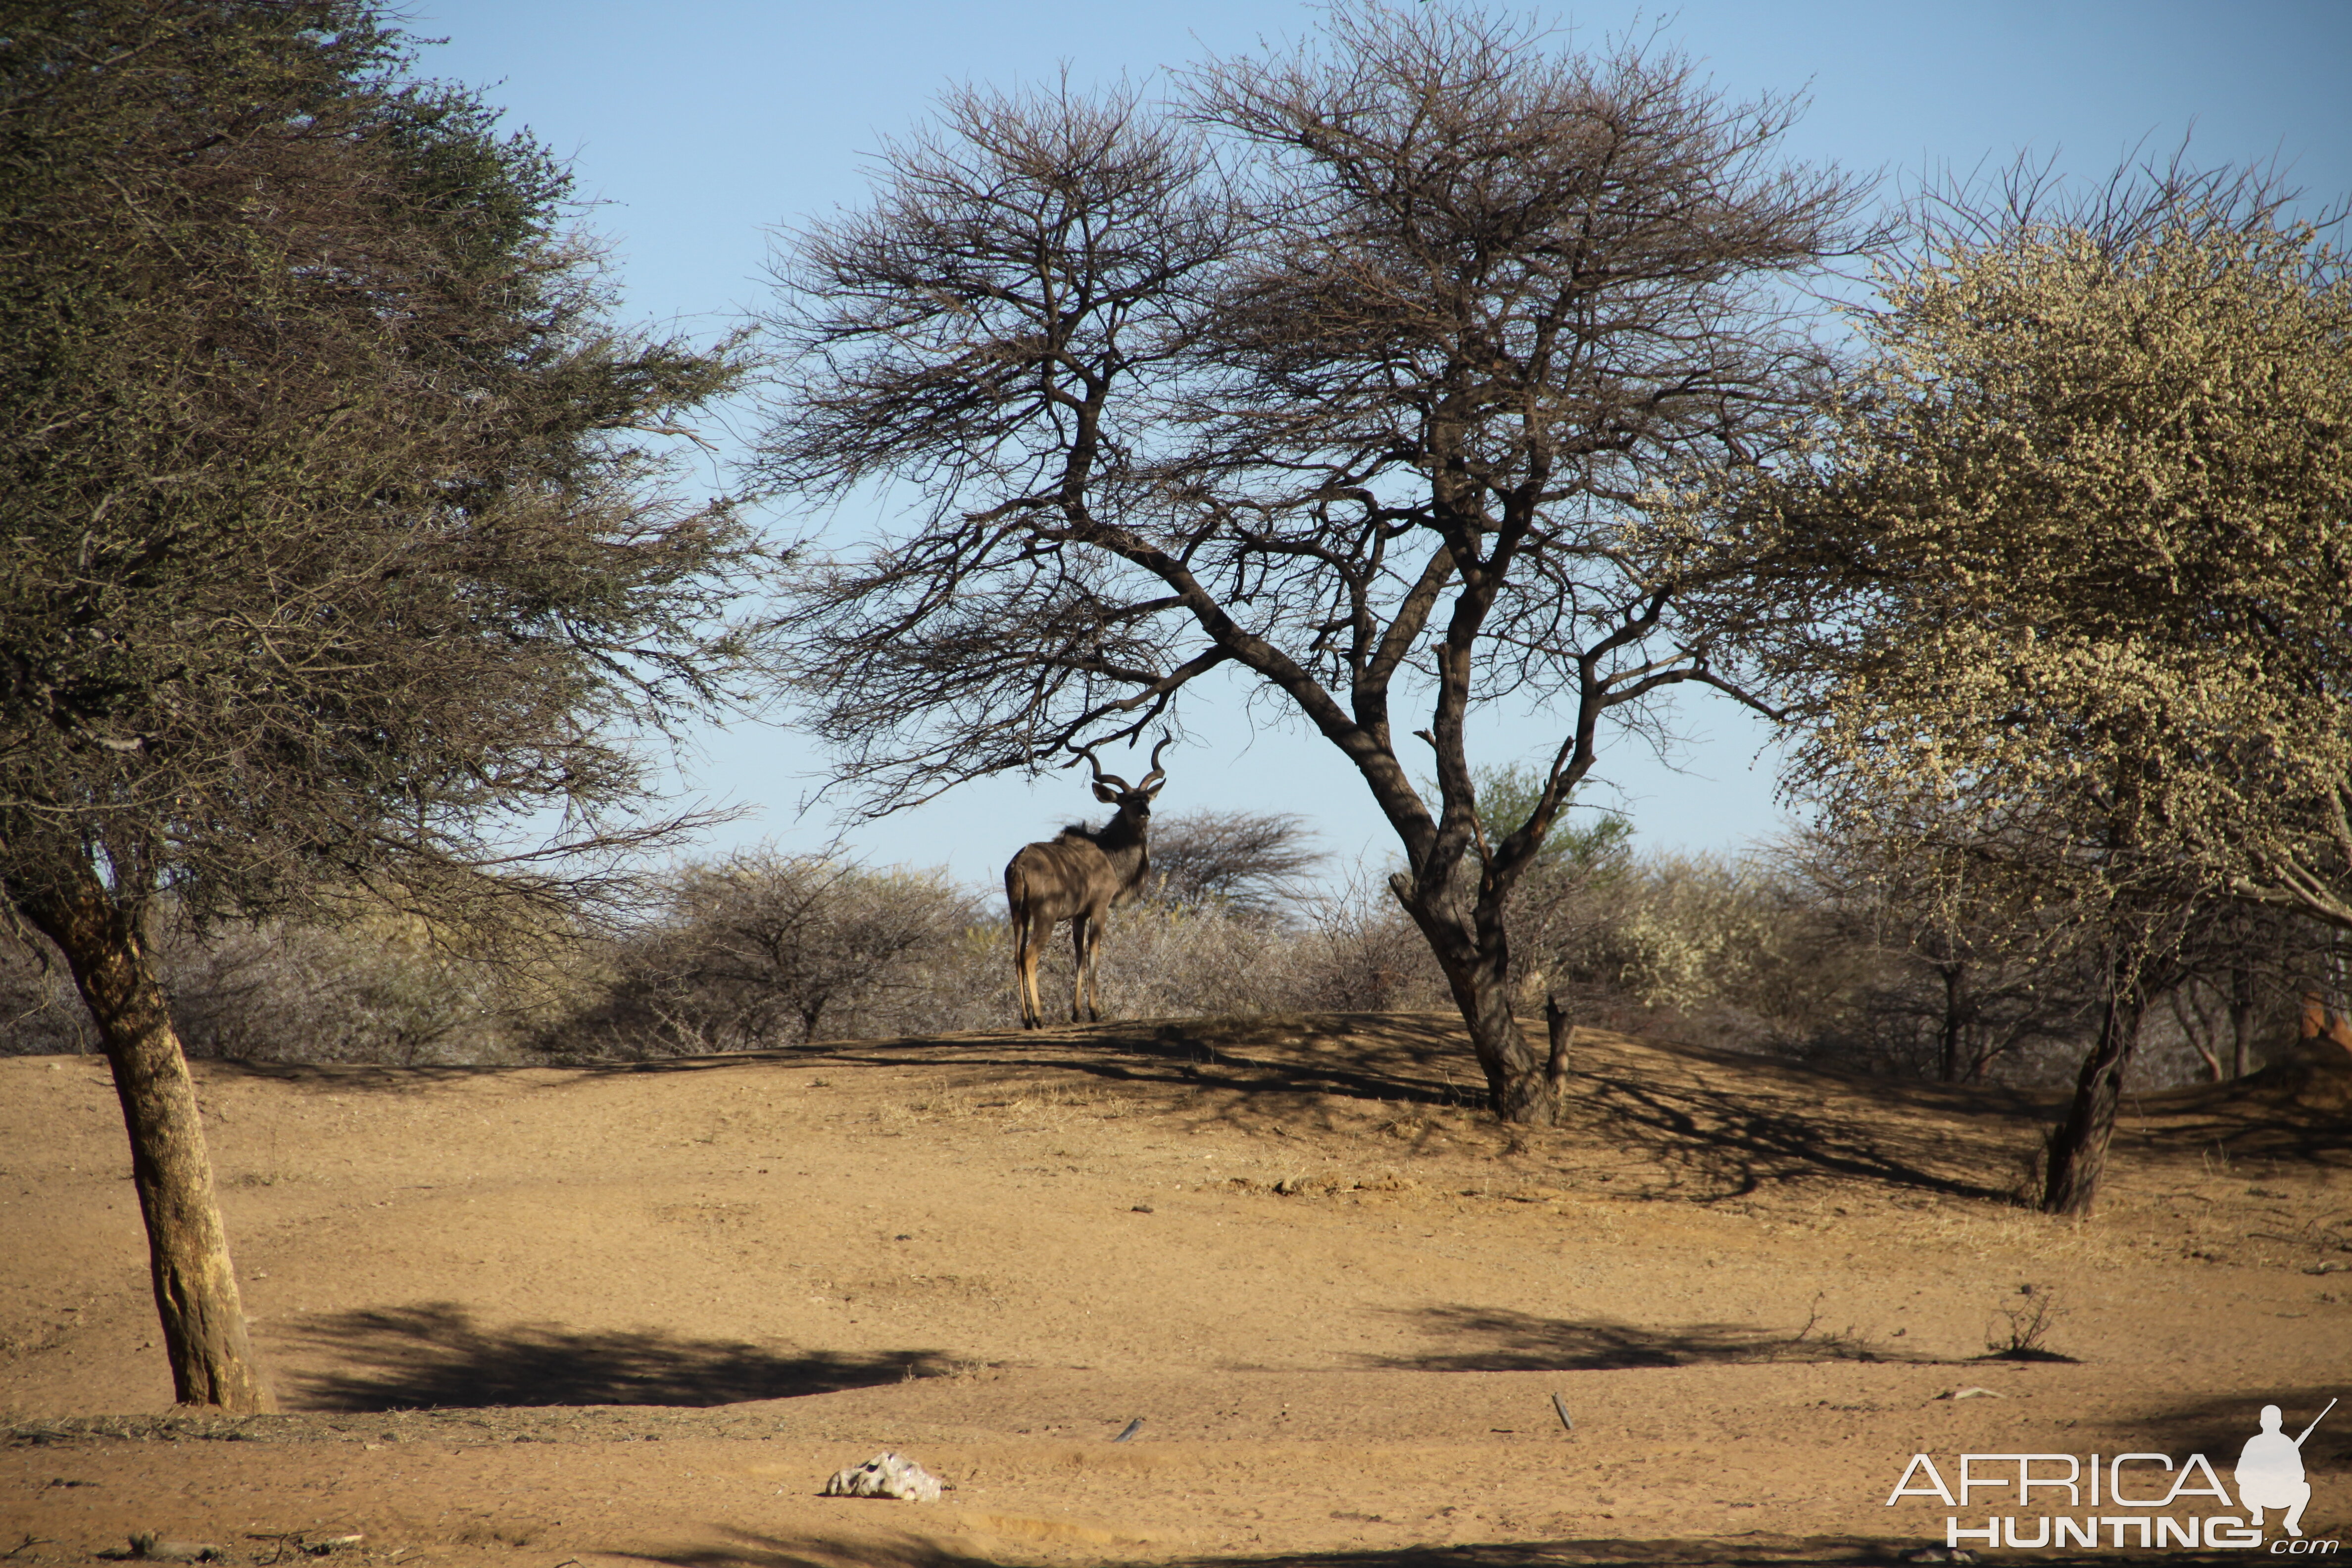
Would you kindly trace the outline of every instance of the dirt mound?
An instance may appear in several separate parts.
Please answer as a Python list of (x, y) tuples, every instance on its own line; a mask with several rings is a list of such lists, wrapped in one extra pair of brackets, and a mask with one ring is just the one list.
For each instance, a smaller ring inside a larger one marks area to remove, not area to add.
[[(2330, 1063), (2131, 1105), (2100, 1215), (2087, 1225), (2042, 1220), (2009, 1198), (2053, 1107), (2030, 1096), (1859, 1077), (1580, 1031), (1566, 1125), (1508, 1131), (1473, 1107), (1480, 1079), (1450, 1018), (1333, 1016), (876, 1042), (589, 1069), (197, 1068), (229, 1226), (259, 1349), (289, 1414), (238, 1421), (171, 1415), (112, 1090), (92, 1058), (0, 1060), (0, 1405), (15, 1426), (0, 1460), (0, 1551), (11, 1563), (84, 1562), (141, 1530), (265, 1562), (358, 1531), (342, 1561), (613, 1564), (1281, 1560), (1453, 1563), (1860, 1561), (1942, 1542), (1944, 1509), (1885, 1502), (1913, 1453), (2234, 1452), (2263, 1402), (2306, 1421), (2336, 1389), (2352, 1313), (2352, 1204)], [(816, 1497), (826, 1476), (891, 1448), (954, 1485), (936, 1506)], [(2312, 1437), (2315, 1538), (2347, 1512), (2352, 1422)]]
[(2338, 1117), (2352, 1110), (2352, 1049), (2323, 1037), (2297, 1041), (2282, 1059), (2235, 1082), (2219, 1085), (2201, 1085), (2149, 1097), (2150, 1109), (2168, 1108), (2176, 1100), (2197, 1103), (2200, 1109), (2238, 1106), (2248, 1119), (2263, 1120), (2282, 1111), (2300, 1110), (2319, 1118)]
[(2188, 1086), (2138, 1098), (2133, 1108), (2137, 1114), (2130, 1131), (2140, 1147), (2186, 1153), (2220, 1148), (2243, 1157), (2327, 1163), (2331, 1153), (2352, 1142), (2352, 1052), (2325, 1038), (2298, 1041), (2279, 1061), (2232, 1083)]

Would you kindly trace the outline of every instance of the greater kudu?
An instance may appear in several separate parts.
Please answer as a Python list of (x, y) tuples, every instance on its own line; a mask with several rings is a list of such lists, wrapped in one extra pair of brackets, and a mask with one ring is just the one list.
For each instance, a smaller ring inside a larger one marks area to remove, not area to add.
[(1113, 904), (1133, 893), (1150, 872), (1147, 841), (1150, 802), (1163, 784), (1159, 758), (1172, 738), (1163, 738), (1151, 752), (1150, 772), (1136, 786), (1103, 771), (1090, 750), (1083, 753), (1093, 771), (1096, 798), (1117, 807), (1116, 815), (1100, 830), (1072, 824), (1051, 841), (1027, 844), (1008, 863), (1004, 878), (1014, 942), (1014, 960), (1024, 1028), (1044, 1027), (1037, 972), (1040, 950), (1060, 921), (1071, 922), (1074, 951), (1073, 1022), (1101, 1018), (1093, 967), (1102, 927)]

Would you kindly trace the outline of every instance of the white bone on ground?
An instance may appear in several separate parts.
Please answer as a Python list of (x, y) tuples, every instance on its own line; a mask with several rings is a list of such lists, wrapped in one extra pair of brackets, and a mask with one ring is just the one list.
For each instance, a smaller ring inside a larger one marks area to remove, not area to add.
[(882, 1497), (930, 1503), (939, 1500), (943, 1488), (940, 1479), (918, 1464), (893, 1452), (884, 1452), (863, 1464), (839, 1471), (827, 1481), (821, 1495), (853, 1497)]

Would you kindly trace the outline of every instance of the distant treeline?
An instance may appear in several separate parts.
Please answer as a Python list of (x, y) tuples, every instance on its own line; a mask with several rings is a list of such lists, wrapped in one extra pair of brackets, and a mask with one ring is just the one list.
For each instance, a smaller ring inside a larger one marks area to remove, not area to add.
[[(671, 871), (656, 910), (615, 935), (551, 928), (530, 960), (474, 961), (443, 950), (423, 921), (383, 912), (343, 924), (232, 922), (199, 931), (167, 911), (152, 943), (190, 1054), (252, 1061), (415, 1066), (581, 1062), (755, 1049), (802, 1042), (1010, 1028), (1018, 1019), (1001, 900), (937, 871), (878, 870), (821, 856), (753, 849)], [(1527, 894), (1517, 935), (1519, 1005), (1532, 1015), (1553, 996), (1580, 1023), (1876, 1073), (2054, 1088), (2070, 1077), (2097, 1024), (2103, 980), (2095, 944), (2053, 912), (1977, 910), (1973, 924), (1953, 926), (1948, 900), (1907, 903), (1901, 885), (1860, 875), (1820, 837), (1734, 857), (1639, 854), (1611, 826), (1556, 844)], [(1100, 976), (1112, 1016), (1176, 1017), (1446, 1008), (1450, 997), (1426, 946), (1375, 877), (1331, 889), (1307, 879), (1318, 859), (1297, 818), (1209, 811), (1161, 819), (1150, 893), (1115, 916)], [(2221, 909), (2199, 966), (2153, 1008), (2134, 1081), (2147, 1089), (2255, 1070), (2293, 1037), (2302, 993), (2327, 985), (2340, 955), (2323, 927)], [(97, 1045), (62, 966), (19, 946), (0, 952), (0, 1053), (87, 1052)], [(1067, 1007), (1067, 942), (1048, 960), (1046, 999)]]

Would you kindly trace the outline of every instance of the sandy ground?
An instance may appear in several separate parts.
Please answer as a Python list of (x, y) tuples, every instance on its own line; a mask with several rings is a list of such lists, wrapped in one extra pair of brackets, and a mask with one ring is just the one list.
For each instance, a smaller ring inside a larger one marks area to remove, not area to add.
[[(1280, 1561), (1323, 1565), (1892, 1562), (1944, 1541), (1946, 1508), (1931, 1495), (1886, 1503), (1912, 1455), (2208, 1453), (2225, 1476), (2263, 1402), (2284, 1406), (2291, 1433), (2352, 1384), (2352, 1064), (2315, 1053), (2240, 1087), (2152, 1096), (2130, 1107), (2100, 1213), (2086, 1225), (2042, 1220), (2010, 1199), (2049, 1107), (2002, 1091), (1941, 1089), (1581, 1035), (1570, 1124), (1513, 1136), (1460, 1104), (1476, 1073), (1447, 1019), (1365, 1016), (1233, 1025), (1137, 1025), (834, 1047), (598, 1070), (271, 1069), (207, 1063), (196, 1074), (257, 1349), (288, 1414), (236, 1420), (172, 1414), (118, 1111), (96, 1058), (0, 1058), (0, 1564), (81, 1563), (145, 1531), (264, 1565), (356, 1532), (339, 1561), (530, 1566)], [(2311, 1541), (2352, 1533), (2352, 1406), (2340, 1406), (2305, 1445)], [(953, 1485), (938, 1505), (819, 1498), (825, 1476), (887, 1448), (913, 1457)], [(2141, 1553), (2105, 1548), (1993, 1556), (2115, 1562)], [(1987, 1358), (2021, 1337), (2043, 1359)], [(2170, 1550), (2165, 1562), (2252, 1560)]]

